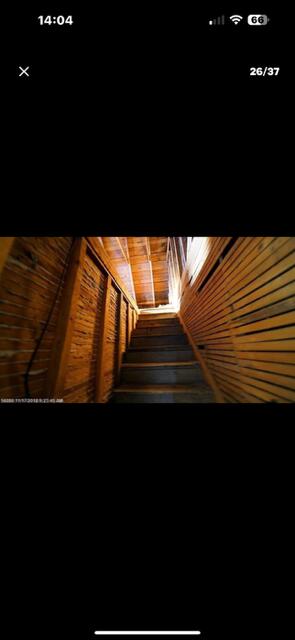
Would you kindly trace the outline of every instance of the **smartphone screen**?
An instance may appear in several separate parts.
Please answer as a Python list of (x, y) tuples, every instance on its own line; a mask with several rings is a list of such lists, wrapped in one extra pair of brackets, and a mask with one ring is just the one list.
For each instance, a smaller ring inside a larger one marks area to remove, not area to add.
[[(27, 376), (25, 347), (6, 365), (15, 346), (6, 342), (13, 315), (28, 299), (27, 287), (40, 267), (28, 328), (22, 318), (20, 332), (13, 340), (35, 340), (44, 329), (55, 327), (56, 315), (37, 320), (59, 278), (64, 281), (63, 256), (74, 247), (73, 274), (84, 250), (86, 265), (80, 297), (74, 310), (79, 316), (77, 340), (71, 352), (73, 360), (71, 386), (81, 372), (94, 370), (95, 335), (105, 329), (93, 320), (91, 339), (86, 346), (89, 359), (80, 365), (75, 359), (90, 326), (93, 309), (100, 301), (97, 252), (108, 256), (103, 269), (108, 283), (110, 259), (128, 288), (144, 307), (170, 304), (161, 266), (171, 253), (170, 290), (174, 287), (173, 255), (184, 273), (189, 247), (205, 272), (193, 299), (197, 312), (209, 301), (209, 350), (214, 317), (219, 328), (230, 296), (217, 272), (216, 296), (223, 301), (217, 311), (205, 286), (230, 251), (245, 251), (247, 270), (251, 264), (250, 246), (257, 264), (265, 250), (271, 275), (268, 282), (281, 277), (275, 270), (278, 250), (281, 260), (290, 260), (275, 291), (284, 286), (284, 307), (263, 318), (270, 333), (276, 330), (273, 314), (289, 314), (282, 330), (291, 347), (273, 348), (256, 371), (255, 345), (244, 357), (245, 343), (230, 332), (234, 351), (225, 357), (225, 383), (219, 371), (224, 346), (220, 346), (211, 370), (224, 385), (225, 403), (294, 402), (294, 325), (294, 254), (291, 206), (284, 202), (289, 181), (283, 146), (289, 143), (291, 55), (288, 14), (281, 4), (266, 1), (211, 4), (211, 2), (125, 1), (40, 3), (37, 8), (24, 3), (11, 7), (7, 34), (9, 88), (6, 95), (13, 119), (9, 153), (12, 180), (7, 213), (1, 216), (1, 235), (34, 239), (14, 245), (2, 294), (6, 314), (2, 330), (5, 381), (14, 389), (16, 375), (24, 376), (32, 391), (52, 344), (49, 340), (34, 363), (37, 378)], [(274, 605), (270, 573), (275, 561), (267, 544), (267, 530), (259, 540), (262, 549), (253, 562), (251, 542), (260, 513), (241, 508), (247, 490), (229, 499), (239, 473), (239, 457), (245, 449), (252, 460), (256, 447), (264, 461), (267, 434), (249, 444), (246, 432), (228, 431), (220, 411), (195, 413), (177, 410), (156, 414), (124, 411), (102, 414), (90, 424), (81, 408), (78, 384), (73, 407), (80, 423), (77, 431), (70, 430), (70, 420), (63, 413), (59, 432), (54, 431), (54, 461), (60, 452), (68, 484), (59, 513), (44, 521), (49, 536), (32, 592), (37, 605), (34, 615), (17, 590), (22, 613), (11, 612), (20, 628), (25, 618), (30, 629), (51, 629), (51, 637), (90, 639), (100, 636), (190, 636), (202, 639), (271, 637), (268, 630), (281, 629), (282, 615)], [(135, 307), (129, 309), (121, 289), (107, 285), (103, 306), (113, 314), (113, 297), (118, 294), (128, 329), (120, 339), (128, 342), (128, 332), (135, 329)], [(256, 287), (250, 279), (247, 303), (256, 323), (261, 322), (255, 296)], [(50, 426), (37, 458), (50, 447), (55, 413), (48, 412)], [(283, 303), (262, 281), (265, 306)], [(202, 323), (194, 343), (206, 360), (207, 354)], [(152, 269), (156, 275), (148, 291), (139, 283), (142, 273), (147, 280)], [(157, 508), (149, 490), (154, 480), (161, 489)], [(199, 277), (195, 268), (182, 278), (188, 288)], [(243, 303), (240, 299), (229, 308), (234, 319)], [(250, 482), (251, 468), (244, 464), (243, 482)], [(98, 375), (100, 384), (113, 374), (107, 369)], [(251, 366), (260, 392), (247, 378)], [(210, 239), (213, 258), (206, 251), (205, 237)], [(44, 237), (51, 252), (34, 241)], [(10, 307), (12, 292), (22, 298)], [(55, 299), (68, 303), (59, 288)], [(187, 314), (193, 333), (196, 327), (189, 310)], [(61, 315), (60, 334), (67, 341)], [(144, 469), (144, 482), (134, 491)], [(15, 281), (14, 267), (24, 280)], [(52, 586), (46, 583), (53, 566)], [(106, 339), (110, 353), (115, 340)], [(67, 306), (69, 326), (74, 320)], [(268, 500), (261, 494), (261, 510)], [(132, 281), (129, 262), (135, 264)], [(27, 586), (21, 577), (22, 595)], [(260, 559), (265, 570), (257, 571)], [(71, 476), (66, 469), (74, 462)], [(83, 316), (83, 303), (89, 315)]]

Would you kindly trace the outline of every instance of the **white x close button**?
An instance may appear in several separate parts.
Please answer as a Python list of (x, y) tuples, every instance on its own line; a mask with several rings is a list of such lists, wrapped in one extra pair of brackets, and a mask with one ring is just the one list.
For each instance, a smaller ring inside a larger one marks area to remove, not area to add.
[(19, 69), (19, 77), (23, 76), (24, 75), (28, 77), (29, 77), (29, 72), (28, 74), (29, 66), (25, 67), (27, 68), (24, 68), (20, 66), (18, 67)]

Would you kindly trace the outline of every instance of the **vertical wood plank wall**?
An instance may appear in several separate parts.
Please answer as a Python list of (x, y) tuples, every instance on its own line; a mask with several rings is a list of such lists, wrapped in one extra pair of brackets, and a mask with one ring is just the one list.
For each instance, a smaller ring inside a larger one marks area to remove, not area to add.
[(95, 398), (96, 378), (96, 366), (99, 344), (104, 290), (106, 282), (106, 276), (87, 252), (82, 271), (82, 277), (80, 293), (67, 369), (64, 391), (64, 400), (67, 402), (93, 402)]
[(103, 362), (104, 364), (104, 380), (102, 401), (107, 402), (110, 398), (114, 386), (116, 381), (116, 365), (118, 354), (119, 332), (119, 301), (120, 299), (119, 292), (116, 287), (112, 284), (111, 288), (109, 309), (108, 307), (107, 321), (106, 344)]
[(127, 348), (127, 310), (128, 306), (123, 296), (122, 301), (121, 315), (120, 330), (121, 334), (120, 339), (120, 352), (119, 356), (121, 359), (123, 355)]
[(186, 267), (182, 279), (180, 312), (185, 324), (223, 395), (226, 402), (260, 403), (265, 402), (295, 402), (295, 237), (214, 237), (208, 238), (194, 238), (191, 243)]
[[(68, 259), (73, 238), (55, 237), (47, 238), (16, 238), (4, 265), (0, 281), (0, 398), (25, 398), (24, 377), (27, 367), (51, 308), (61, 277), (65, 276), (48, 326), (36, 355), (29, 378), (30, 396), (36, 398), (48, 397), (43, 393), (47, 385), (50, 356), (58, 339), (56, 331), (63, 302), (64, 284), (66, 280)], [(111, 285), (110, 305), (106, 310), (106, 343), (103, 347), (101, 403), (110, 400), (113, 387), (116, 382), (119, 351), (122, 356), (128, 345), (131, 331), (131, 316), (136, 322), (138, 313), (126, 292), (122, 290), (116, 276), (87, 241), (87, 250), (80, 268), (81, 283), (78, 289), (78, 300), (75, 306), (75, 313), (69, 353), (67, 358), (63, 393), (58, 395), (66, 402), (95, 402), (97, 398), (97, 365), (101, 347), (105, 288), (109, 274)], [(122, 298), (122, 313), (119, 303)]]

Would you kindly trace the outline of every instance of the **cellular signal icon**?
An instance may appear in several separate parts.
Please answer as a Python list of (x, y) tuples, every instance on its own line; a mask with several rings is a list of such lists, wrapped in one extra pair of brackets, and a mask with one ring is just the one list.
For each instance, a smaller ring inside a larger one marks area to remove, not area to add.
[(209, 25), (224, 25), (225, 23), (225, 16), (223, 15), (221, 16), (220, 16), (211, 20), (209, 20)]

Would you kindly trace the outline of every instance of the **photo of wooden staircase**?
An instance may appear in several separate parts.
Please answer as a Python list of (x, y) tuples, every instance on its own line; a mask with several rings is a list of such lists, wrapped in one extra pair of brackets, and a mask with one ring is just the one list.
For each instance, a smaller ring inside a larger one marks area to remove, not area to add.
[(197, 361), (179, 320), (177, 314), (163, 314), (153, 313), (142, 317), (140, 316), (136, 327), (132, 333), (130, 345), (125, 354), (121, 369), (120, 385), (114, 389), (114, 402), (119, 403), (197, 403), (216, 402), (211, 387), (205, 383), (200, 365)]
[(115, 405), (120, 404), (154, 404), (295, 403), (295, 237), (116, 237), (89, 236), (81, 237), (25, 237), (0, 237), (0, 402), (25, 401)]

